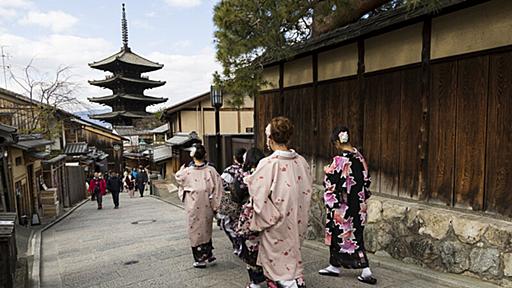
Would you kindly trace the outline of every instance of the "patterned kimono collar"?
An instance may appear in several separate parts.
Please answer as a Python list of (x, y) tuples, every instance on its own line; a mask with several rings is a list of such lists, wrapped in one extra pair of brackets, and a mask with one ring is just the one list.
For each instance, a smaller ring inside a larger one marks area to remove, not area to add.
[(272, 156), (276, 156), (280, 157), (293, 159), (293, 158), (297, 157), (298, 154), (292, 149), (291, 149), (287, 151), (278, 150), (273, 152)]
[(199, 169), (206, 167), (209, 165), (208, 161), (204, 161), (203, 163), (199, 165), (198, 165), (194, 163), (196, 162), (192, 161), (190, 162), (188, 167), (191, 167)]

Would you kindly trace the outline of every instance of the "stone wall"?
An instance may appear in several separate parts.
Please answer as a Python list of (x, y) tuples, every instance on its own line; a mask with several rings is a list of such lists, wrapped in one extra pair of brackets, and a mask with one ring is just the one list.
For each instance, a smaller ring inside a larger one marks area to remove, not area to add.
[[(365, 245), (368, 252), (389, 256), (409, 263), (440, 271), (466, 275), (493, 282), (506, 287), (512, 287), (512, 223), (482, 215), (437, 207), (419, 203), (397, 200), (373, 195), (370, 199), (368, 205), (368, 222), (365, 229)], [(323, 229), (325, 221), (325, 211), (323, 203), (323, 188), (316, 184), (312, 203), (310, 217), (310, 224), (307, 237), (311, 240), (323, 241)]]

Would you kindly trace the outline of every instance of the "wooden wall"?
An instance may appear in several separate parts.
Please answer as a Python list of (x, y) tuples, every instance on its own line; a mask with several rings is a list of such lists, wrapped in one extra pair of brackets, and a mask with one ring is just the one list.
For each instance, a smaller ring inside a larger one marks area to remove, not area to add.
[[(402, 28), (394, 27), (375, 35), (363, 36), (350, 42), (309, 52), (311, 57), (302, 55), (302, 66), (311, 65), (306, 71), (312, 71), (312, 81), (293, 86), (285, 85), (286, 76), (293, 72), (287, 71), (287, 61), (271, 66), (274, 76), (279, 74), (277, 90), (262, 91), (256, 100), (255, 123), (258, 145), (264, 147), (264, 128), (273, 116), (282, 115), (289, 117), (295, 124), (296, 129), (292, 144), (302, 155), (326, 161), (335, 153), (328, 137), (335, 125), (348, 126), (351, 132), (351, 143), (362, 150), (369, 164), (372, 181), (371, 191), (398, 197), (499, 214), (512, 217), (512, 176), (512, 54), (512, 37), (504, 32), (512, 30), (512, 18), (503, 16), (512, 13), (512, 1), (492, 0), (472, 6), (428, 17)], [(322, 76), (325, 69), (331, 71), (328, 78)], [(357, 75), (341, 73), (345, 71), (357, 71)], [(357, 64), (353, 49), (357, 45)], [(326, 63), (324, 55), (333, 55)]]
[[(512, 195), (508, 192), (512, 184), (512, 112), (512, 46), (501, 50), (437, 60), (426, 70), (419, 64), (365, 74), (361, 78), (349, 77), (264, 92), (256, 100), (256, 122), (259, 148), (264, 146), (264, 128), (273, 116), (284, 115), (292, 119), (296, 129), (292, 144), (302, 155), (328, 160), (335, 152), (329, 141), (330, 133), (334, 126), (340, 124), (348, 126), (351, 130), (351, 138), (354, 145), (361, 148), (369, 163), (372, 180), (372, 191), (408, 199), (422, 200), (479, 211), (483, 210), (512, 216)], [(422, 81), (424, 70), (428, 73), (426, 90), (428, 94), (426, 119), (422, 104)], [(422, 133), (426, 133), (428, 147), (426, 159), (421, 158)], [(421, 174), (426, 175), (425, 186), (421, 185)]]

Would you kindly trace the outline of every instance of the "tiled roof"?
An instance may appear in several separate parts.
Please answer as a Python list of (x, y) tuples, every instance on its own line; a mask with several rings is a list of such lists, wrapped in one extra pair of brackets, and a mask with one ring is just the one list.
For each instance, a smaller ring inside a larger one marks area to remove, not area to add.
[(119, 75), (114, 75), (116, 76), (112, 76), (105, 79), (97, 80), (93, 80), (87, 81), (92, 85), (103, 87), (108, 87), (114, 85), (114, 82), (118, 81), (129, 82), (126, 84), (138, 84), (145, 87), (155, 88), (163, 85), (167, 82), (163, 81), (160, 81), (141, 78), (134, 78), (126, 77)]
[(151, 133), (157, 134), (166, 133), (169, 129), (168, 123), (167, 123), (165, 124), (164, 124), (152, 130), (151, 129)]
[(133, 126), (116, 126), (114, 129), (117, 134), (121, 136), (133, 136), (150, 135), (152, 134), (150, 130), (142, 128), (137, 128)]
[[(139, 112), (119, 111), (108, 112), (106, 113), (89, 115), (90, 118), (99, 120), (116, 118), (116, 117), (137, 118), (142, 118), (147, 117), (152, 115), (151, 113), (145, 112)], [(119, 134), (119, 135), (124, 136), (126, 135)]]
[(18, 138), (17, 133), (17, 129), (13, 127), (5, 125), (1, 123), (0, 124), (0, 144), (4, 144), (16, 142)]
[(155, 103), (162, 103), (167, 101), (167, 99), (159, 97), (154, 97), (150, 96), (133, 94), (120, 93), (118, 94), (111, 95), (107, 96), (97, 97), (88, 98), (89, 101), (94, 102), (100, 103), (107, 102), (119, 99), (138, 101), (141, 101)]
[(121, 51), (106, 58), (102, 60), (88, 64), (92, 68), (110, 71), (108, 70), (110, 67), (115, 62), (120, 62), (133, 65), (140, 66), (139, 69), (142, 71), (147, 72), (156, 70), (161, 69), (164, 65), (149, 60), (141, 56), (140, 56), (133, 52), (128, 48), (123, 48)]
[(162, 145), (160, 146), (154, 147), (153, 152), (152, 159), (154, 163), (166, 160), (172, 158), (172, 150), (171, 146), (166, 145)]
[(84, 154), (84, 155), (88, 153), (88, 144), (84, 142), (79, 142), (77, 143), (67, 143), (65, 148), (64, 153), (68, 155), (79, 155)]
[(172, 146), (180, 146), (185, 144), (188, 142), (196, 142), (200, 141), (196, 133), (194, 132), (190, 132), (192, 133), (178, 133), (174, 134), (174, 136), (166, 141), (166, 143)]
[[(297, 45), (294, 49), (293, 55), (288, 55), (287, 58), (293, 57), (299, 57), (320, 49), (324, 49), (330, 47), (334, 47), (346, 42), (350, 42), (367, 35), (378, 33), (381, 31), (398, 25), (403, 26), (408, 23), (420, 21), (425, 16), (438, 13), (442, 10), (447, 10), (460, 5), (482, 2), (483, 1), (453, 0), (438, 0), (436, 7), (436, 11), (433, 11), (423, 4), (414, 9), (407, 6), (382, 12), (374, 16), (367, 18), (363, 18), (358, 21), (325, 33)], [(264, 65), (276, 64), (281, 60), (276, 58), (274, 61), (270, 61)]]
[(29, 150), (37, 148), (46, 146), (54, 143), (54, 141), (50, 140), (44, 139), (39, 135), (20, 135), (18, 141), (14, 146), (24, 150)]

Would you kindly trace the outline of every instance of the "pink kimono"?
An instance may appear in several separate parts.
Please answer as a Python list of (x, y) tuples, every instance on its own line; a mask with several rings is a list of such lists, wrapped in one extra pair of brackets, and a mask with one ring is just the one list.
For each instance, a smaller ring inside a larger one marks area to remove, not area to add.
[(312, 179), (309, 166), (304, 158), (292, 150), (290, 151), (277, 151), (268, 157), (261, 160), (255, 172), (244, 179), (248, 185), (254, 211), (253, 217), (250, 224), (250, 229), (254, 231), (260, 231), (261, 240), (258, 255), (257, 264), (263, 267), (265, 276), (274, 281), (283, 281), (296, 280), (299, 285), (303, 280), (303, 268), (301, 256), (301, 247), (307, 228), (312, 190)]
[[(212, 226), (214, 213), (219, 207), (223, 192), (222, 180), (214, 167), (205, 164), (200, 166), (193, 165), (179, 170), (176, 174), (176, 178), (179, 188), (178, 192), (180, 199), (184, 202), (185, 210), (187, 214), (187, 228), (189, 237), (196, 261), (201, 262), (208, 259), (201, 259), (212, 257), (211, 252)], [(197, 251), (202, 251), (201, 255), (196, 255), (195, 247), (198, 247)]]

